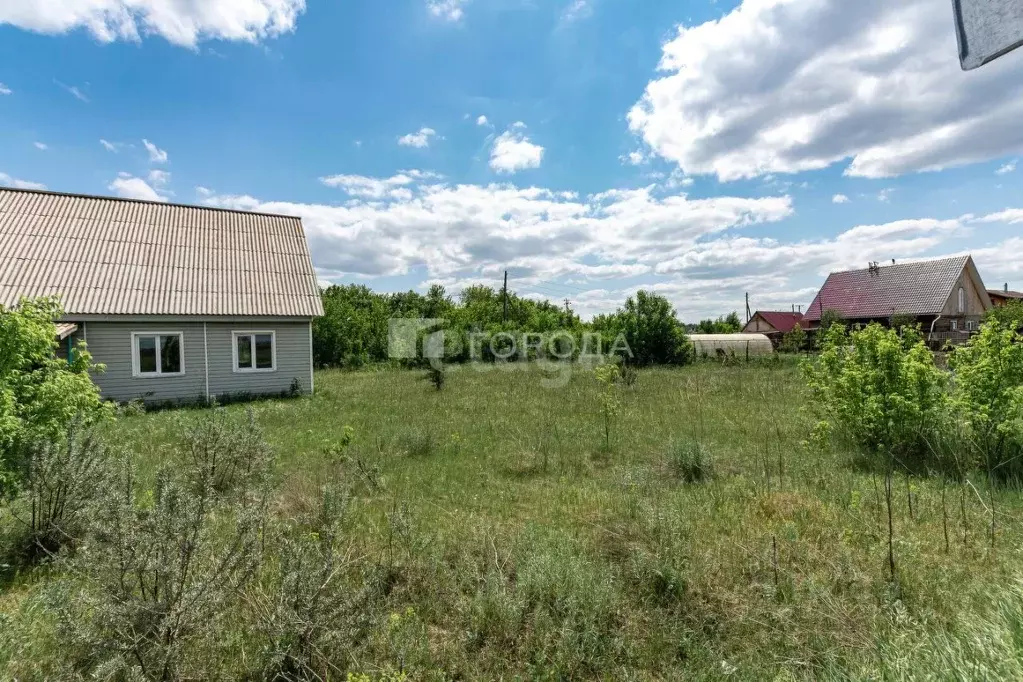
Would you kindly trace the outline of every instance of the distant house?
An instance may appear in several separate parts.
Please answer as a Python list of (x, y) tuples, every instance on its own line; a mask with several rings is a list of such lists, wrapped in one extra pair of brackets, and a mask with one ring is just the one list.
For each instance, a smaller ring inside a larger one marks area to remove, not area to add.
[(272, 394), (292, 390), (313, 391), (311, 320), (323, 312), (318, 286), (300, 218), (142, 201), (25, 190), (0, 189), (0, 305), (13, 308), (22, 297), (59, 296), (66, 314), (57, 327), (61, 355), (72, 351), (77, 340), (85, 340), (95, 361), (106, 365), (106, 371), (94, 377), (104, 397), (117, 400), (178, 401), (241, 394)]
[(786, 311), (761, 311), (757, 310), (742, 330), (743, 333), (785, 334), (800, 324), (803, 318), (802, 313)]
[(1013, 291), (1008, 289), (1008, 284), (1005, 284), (1003, 289), (988, 289), (987, 291), (994, 307), (1002, 306), (1011, 301), (1023, 302), (1023, 292)]
[(941, 340), (963, 338), (978, 327), (984, 312), (993, 306), (972, 258), (967, 256), (895, 264), (830, 274), (804, 315), (804, 320), (810, 328), (818, 328), (823, 310), (835, 310), (846, 322), (865, 323), (876, 321), (887, 324), (895, 316), (911, 316), (932, 339)]

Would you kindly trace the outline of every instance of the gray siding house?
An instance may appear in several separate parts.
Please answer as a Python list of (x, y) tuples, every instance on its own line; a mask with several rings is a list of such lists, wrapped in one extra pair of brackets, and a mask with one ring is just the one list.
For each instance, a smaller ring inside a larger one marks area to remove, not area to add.
[(85, 341), (94, 360), (107, 368), (93, 377), (105, 398), (121, 401), (141, 399), (147, 402), (188, 401), (239, 395), (277, 394), (295, 390), (309, 394), (313, 389), (311, 319), (322, 314), (322, 303), (301, 221), (296, 217), (253, 213), (213, 208), (29, 190), (0, 189), (0, 305), (11, 308), (23, 297), (59, 296), (66, 314), (57, 327), (60, 354), (72, 353), (78, 340)]

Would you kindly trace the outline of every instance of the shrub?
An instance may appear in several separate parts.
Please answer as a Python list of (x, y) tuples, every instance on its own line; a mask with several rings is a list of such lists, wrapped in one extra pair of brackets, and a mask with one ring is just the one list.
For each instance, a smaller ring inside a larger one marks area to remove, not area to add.
[(255, 422), (253, 411), (248, 409), (245, 423), (236, 422), (222, 407), (205, 412), (185, 426), (185, 442), (184, 453), (187, 464), (185, 471), (197, 489), (211, 488), (215, 493), (222, 494), (238, 489), (249, 490), (259, 483), (258, 479), (267, 473), (271, 464), (272, 454)]
[(631, 387), (635, 385), (638, 379), (638, 371), (633, 365), (623, 361), (620, 368), (620, 381), (626, 386)]
[(616, 383), (620, 380), (621, 370), (618, 362), (606, 362), (596, 367), (594, 372), (600, 386), (600, 391), (598, 398), (604, 430), (604, 447), (606, 451), (610, 451), (613, 422), (620, 411), (620, 400)]
[(1023, 337), (1019, 334), (1013, 321), (990, 318), (965, 345), (954, 348), (949, 357), (949, 366), (954, 373), (952, 397), (955, 409), (963, 418), (975, 444), (986, 460), (990, 471), (1007, 475), (1009, 469), (1023, 470), (1023, 465), (1019, 461), (1023, 454)]
[(426, 379), (432, 384), (437, 391), (441, 391), (443, 389), (446, 379), (446, 372), (442, 365), (432, 366), (427, 370)]
[(349, 499), (342, 488), (327, 485), (322, 491), (317, 506), (310, 514), (284, 524), (274, 535), (260, 579), (245, 591), (245, 602), (255, 622), (255, 629), (264, 640), (262, 679), (299, 680), (341, 679), (343, 671), (337, 664), (348, 659), (354, 643), (364, 637), (369, 624), (368, 604), (373, 596), (372, 582), (365, 580), (346, 534)]
[(102, 366), (93, 364), (84, 344), (80, 343), (69, 361), (55, 358), (56, 332), (54, 322), (63, 314), (55, 299), (23, 299), (16, 308), (8, 310), (0, 306), (0, 497), (12, 494), (26, 473), (28, 446), (33, 443), (59, 440), (75, 418), (84, 427), (111, 416), (114, 408), (101, 402), (98, 389), (89, 377), (89, 372), (102, 370)]
[(805, 331), (801, 326), (797, 324), (788, 332), (784, 333), (780, 347), (781, 352), (794, 353), (798, 353), (803, 351), (807, 345), (807, 335)]
[(36, 442), (31, 446), (25, 476), (16, 501), (12, 506), (14, 516), (21, 519), (27, 531), (24, 550), (26, 558), (30, 560), (54, 554), (62, 547), (78, 539), (82, 534), (89, 505), (108, 490), (112, 472), (109, 455), (105, 447), (92, 432), (82, 428), (77, 423), (70, 426), (66, 435), (61, 440)]
[(138, 495), (132, 466), (125, 464), (116, 483), (98, 505), (90, 539), (68, 563), (72, 577), (56, 584), (63, 589), (58, 617), (69, 654), (80, 671), (112, 678), (179, 679), (206, 675), (207, 662), (195, 647), (217, 640), (229, 604), (255, 573), (259, 560), (260, 532), (264, 522), (265, 497), (247, 495), (229, 514), (217, 515), (218, 505), (209, 488), (199, 491), (169, 469), (159, 471), (153, 490)]
[(670, 445), (667, 457), (668, 466), (673, 476), (688, 483), (694, 483), (709, 479), (713, 474), (713, 465), (708, 452), (702, 444), (693, 440), (686, 439), (674, 442)]
[(934, 365), (933, 358), (916, 329), (904, 328), (902, 335), (875, 323), (848, 333), (842, 324), (833, 324), (820, 334), (821, 352), (819, 358), (804, 364), (804, 371), (811, 391), (825, 417), (855, 443), (871, 452), (882, 452), (891, 456), (923, 455), (928, 452), (927, 435), (938, 427), (947, 413), (946, 375)]
[(169, 464), (158, 470), (152, 489), (140, 489), (132, 463), (125, 459), (90, 510), (87, 539), (73, 556), (65, 558), (66, 578), (53, 584), (55, 609), (65, 647), (62, 652), (83, 675), (106, 679), (181, 679), (207, 677), (229, 609), (258, 569), (267, 516), (270, 457), (255, 456), (251, 475), (240, 475), (240, 465), (219, 466), (253, 452), (237, 445), (248, 440), (224, 436), (233, 432), (220, 422), (221, 414), (215, 413), (187, 432), (189, 454), (181, 464)]

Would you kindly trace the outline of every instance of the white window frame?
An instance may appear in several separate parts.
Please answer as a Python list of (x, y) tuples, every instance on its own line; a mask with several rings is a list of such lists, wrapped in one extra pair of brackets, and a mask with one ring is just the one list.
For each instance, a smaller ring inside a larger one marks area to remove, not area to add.
[(975, 329), (975, 322), (972, 320), (966, 320), (965, 323), (965, 329), (968, 331), (974, 331)]
[[(185, 375), (185, 360), (184, 333), (180, 331), (142, 331), (131, 333), (131, 346), (132, 368), (133, 378), (150, 378), (179, 377)], [(161, 372), (161, 357), (162, 347), (158, 339), (156, 346), (156, 372), (141, 372), (138, 343), (138, 337), (162, 337), (166, 336), (177, 336), (179, 341), (180, 357), (180, 372)]]
[[(234, 373), (269, 373), (277, 371), (277, 355), (276, 332), (273, 330), (234, 330), (232, 333), (232, 368)], [(255, 335), (269, 335), (271, 338), (272, 364), (272, 368), (257, 368), (254, 366), (250, 368), (239, 368), (238, 363), (238, 337), (243, 336), (251, 336), (250, 342), (251, 356), (255, 366)]]
[(963, 287), (958, 288), (958, 313), (962, 314), (965, 310), (965, 292)]
[(958, 331), (958, 320), (954, 319), (953, 318), (950, 322), (950, 326), (951, 330), (956, 331)]

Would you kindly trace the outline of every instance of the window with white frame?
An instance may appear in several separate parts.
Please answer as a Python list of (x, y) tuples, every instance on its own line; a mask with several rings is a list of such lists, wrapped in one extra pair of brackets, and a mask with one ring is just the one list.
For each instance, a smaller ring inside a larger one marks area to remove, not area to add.
[(971, 320), (966, 320), (965, 323), (965, 329), (968, 331), (973, 331), (975, 328), (975, 321)]
[(184, 375), (183, 336), (182, 332), (134, 332), (132, 336), (132, 347), (133, 375), (145, 377), (176, 376)]
[(952, 320), (951, 321), (951, 327), (950, 327), (952, 331), (958, 330), (958, 321), (954, 319)]
[(274, 331), (234, 331), (233, 336), (233, 356), (235, 372), (268, 372), (276, 370), (276, 340)]
[(961, 286), (958, 290), (958, 312), (963, 314), (965, 307), (965, 294), (964, 290)]

